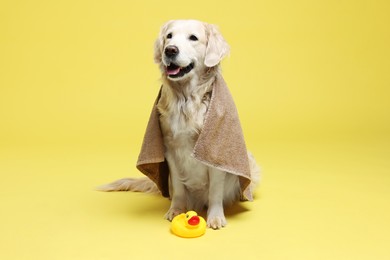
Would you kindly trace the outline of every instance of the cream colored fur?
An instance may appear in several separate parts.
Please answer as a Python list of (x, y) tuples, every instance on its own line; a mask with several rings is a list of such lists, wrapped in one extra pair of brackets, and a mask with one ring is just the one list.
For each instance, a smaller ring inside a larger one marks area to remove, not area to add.
[[(204, 119), (211, 99), (211, 87), (219, 70), (219, 63), (229, 52), (229, 47), (215, 26), (195, 20), (176, 20), (167, 22), (162, 28), (155, 45), (155, 62), (159, 64), (162, 74), (163, 85), (160, 99), (157, 107), (160, 114), (160, 123), (166, 151), (165, 156), (169, 165), (170, 175), (169, 183), (171, 199), (171, 206), (165, 216), (170, 221), (175, 216), (188, 210), (195, 210), (199, 211), (207, 207), (207, 223), (209, 227), (216, 229), (223, 227), (227, 224), (224, 212), (224, 205), (229, 205), (240, 199), (240, 188), (238, 176), (230, 174), (204, 164), (196, 160), (191, 156), (195, 143), (203, 125)], [(122, 190), (157, 192), (157, 188), (148, 179), (143, 178), (139, 179), (124, 179), (100, 188), (107, 191)], [(179, 77), (171, 76), (167, 67), (173, 63), (182, 69), (193, 63), (193, 69), (186, 74)], [(257, 183), (259, 176), (259, 170), (254, 160), (253, 156), (249, 155), (253, 186)], [(167, 46), (175, 46), (179, 52), (173, 57), (166, 52)]]

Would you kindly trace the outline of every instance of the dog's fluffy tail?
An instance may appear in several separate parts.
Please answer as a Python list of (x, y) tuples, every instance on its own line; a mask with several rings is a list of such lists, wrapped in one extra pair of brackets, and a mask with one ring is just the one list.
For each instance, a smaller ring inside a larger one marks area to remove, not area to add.
[(140, 192), (157, 194), (160, 193), (160, 192), (154, 182), (148, 178), (144, 177), (146, 178), (129, 178), (121, 179), (111, 183), (97, 187), (98, 192), (99, 191), (111, 192), (118, 191), (127, 191)]

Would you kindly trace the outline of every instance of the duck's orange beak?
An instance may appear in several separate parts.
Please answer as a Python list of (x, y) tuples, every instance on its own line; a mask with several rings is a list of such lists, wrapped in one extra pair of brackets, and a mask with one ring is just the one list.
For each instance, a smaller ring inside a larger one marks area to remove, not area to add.
[(198, 225), (200, 221), (200, 218), (198, 216), (194, 216), (192, 217), (188, 220), (188, 224), (192, 226)]

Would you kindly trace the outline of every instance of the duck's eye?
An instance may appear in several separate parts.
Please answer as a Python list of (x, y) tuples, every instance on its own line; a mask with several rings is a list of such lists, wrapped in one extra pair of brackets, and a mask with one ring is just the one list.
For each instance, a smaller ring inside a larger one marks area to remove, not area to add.
[(186, 216), (187, 220), (189, 217), (189, 215), (187, 213)]
[(190, 35), (189, 39), (192, 41), (198, 41), (198, 38), (194, 35)]
[(172, 37), (172, 33), (169, 33), (166, 37), (167, 39), (171, 39)]

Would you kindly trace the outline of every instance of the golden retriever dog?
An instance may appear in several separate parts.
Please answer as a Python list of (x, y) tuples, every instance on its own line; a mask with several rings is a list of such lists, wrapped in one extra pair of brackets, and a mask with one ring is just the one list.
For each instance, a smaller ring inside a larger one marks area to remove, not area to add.
[[(201, 211), (207, 207), (207, 224), (209, 228), (218, 229), (224, 227), (227, 223), (224, 213), (224, 207), (240, 199), (240, 185), (238, 176), (207, 165), (195, 159), (191, 155), (205, 119), (212, 93), (212, 84), (220, 71), (220, 62), (229, 52), (229, 47), (216, 26), (195, 20), (172, 20), (163, 25), (155, 45), (154, 59), (161, 69), (162, 77), (162, 83), (161, 96), (158, 102), (157, 106), (165, 150), (165, 155), (169, 168), (169, 185), (171, 205), (164, 218), (171, 221), (175, 216), (188, 210), (194, 210)], [(124, 179), (101, 187), (100, 190), (109, 191), (126, 190), (148, 192), (158, 192), (156, 185), (146, 177), (138, 179)], [(254, 186), (259, 178), (259, 170), (252, 156), (249, 153), (249, 159), (251, 170), (251, 185)]]

